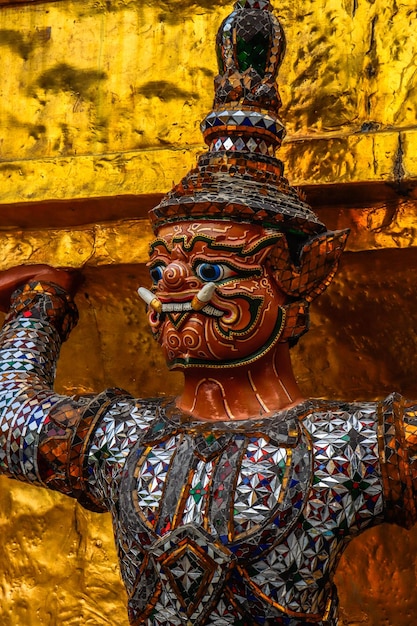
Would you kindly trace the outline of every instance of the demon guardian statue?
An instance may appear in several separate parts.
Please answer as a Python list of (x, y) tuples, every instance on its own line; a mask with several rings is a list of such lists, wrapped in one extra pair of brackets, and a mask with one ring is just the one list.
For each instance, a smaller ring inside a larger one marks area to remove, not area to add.
[(196, 166), (150, 213), (154, 231), (149, 267), (153, 285), (138, 291), (147, 304), (149, 324), (170, 368), (183, 371), (185, 382), (181, 397), (161, 400), (136, 400), (117, 388), (96, 396), (64, 397), (53, 392), (54, 371), (61, 345), (78, 319), (70, 293), (74, 288), (70, 273), (46, 267), (30, 266), (8, 271), (0, 275), (0, 292), (4, 303), (14, 290), (1, 338), (0, 367), (0, 467), (4, 474), (74, 496), (84, 507), (112, 514), (122, 574), (129, 597), (129, 617), (131, 625), (166, 626), (337, 625), (337, 595), (331, 580), (346, 543), (365, 529), (389, 521), (409, 527), (415, 520), (416, 407), (395, 395), (383, 402), (345, 403), (303, 399), (292, 372), (289, 349), (308, 328), (308, 304), (325, 289), (332, 279), (348, 233), (329, 232), (283, 176), (283, 165), (274, 155), (285, 133), (277, 114), (281, 103), (275, 82), (284, 51), (284, 36), (267, 0), (239, 0), (217, 36), (219, 65), (214, 106), (201, 125), (208, 149)]

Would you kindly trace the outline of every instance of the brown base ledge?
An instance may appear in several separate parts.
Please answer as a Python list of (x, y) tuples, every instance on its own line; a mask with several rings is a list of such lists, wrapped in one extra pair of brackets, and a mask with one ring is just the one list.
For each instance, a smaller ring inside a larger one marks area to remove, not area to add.
[[(127, 219), (146, 218), (149, 210), (161, 201), (163, 196), (160, 192), (152, 194), (126, 195), (65, 200), (49, 200), (6, 204), (0, 205), (1, 211), (0, 228), (26, 228), (69, 227)], [(307, 200), (315, 211), (324, 210), (327, 216), (332, 210), (349, 209), (371, 209), (383, 206), (394, 206), (405, 201), (417, 200), (417, 180), (404, 180), (400, 182), (384, 182), (307, 185), (299, 188), (306, 194)]]

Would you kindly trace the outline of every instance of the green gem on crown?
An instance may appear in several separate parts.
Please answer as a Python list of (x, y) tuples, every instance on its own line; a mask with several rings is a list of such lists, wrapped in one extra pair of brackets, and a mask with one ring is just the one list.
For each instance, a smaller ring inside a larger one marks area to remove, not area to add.
[(269, 47), (270, 38), (259, 32), (248, 41), (246, 41), (241, 37), (237, 37), (236, 47), (237, 57), (239, 65), (239, 70), (242, 72), (251, 67), (262, 77), (265, 75), (265, 71)]

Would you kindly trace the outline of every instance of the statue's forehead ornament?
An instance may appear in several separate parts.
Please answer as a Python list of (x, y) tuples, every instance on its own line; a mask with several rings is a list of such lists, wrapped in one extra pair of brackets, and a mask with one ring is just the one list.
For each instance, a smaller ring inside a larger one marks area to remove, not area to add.
[(189, 253), (200, 252), (202, 247), (206, 250), (210, 250), (216, 253), (222, 252), (231, 254), (234, 253), (243, 258), (262, 253), (265, 248), (273, 246), (284, 236), (282, 232), (272, 232), (265, 235), (250, 238), (246, 237), (241, 237), (238, 242), (235, 238), (217, 240), (214, 233), (212, 237), (205, 234), (193, 234), (192, 236), (182, 235), (177, 235), (170, 239), (159, 237), (150, 242), (149, 251), (150, 256), (160, 253), (162, 249), (168, 254), (179, 248)]

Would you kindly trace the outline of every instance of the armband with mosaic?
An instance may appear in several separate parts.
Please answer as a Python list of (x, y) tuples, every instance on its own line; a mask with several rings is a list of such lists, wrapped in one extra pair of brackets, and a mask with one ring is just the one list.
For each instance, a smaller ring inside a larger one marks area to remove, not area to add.
[(116, 388), (107, 390), (98, 395), (77, 396), (69, 398), (62, 398), (56, 405), (51, 407), (42, 424), (37, 440), (37, 444), (33, 449), (32, 455), (37, 458), (37, 466), (39, 483), (44, 486), (75, 498), (84, 508), (97, 512), (107, 511), (106, 505), (91, 493), (89, 485), (88, 455), (95, 429), (100, 421), (117, 401), (130, 396), (124, 391)]
[(48, 320), (57, 331), (60, 337), (61, 341), (65, 341), (78, 321), (78, 311), (70, 295), (62, 288), (56, 284), (42, 281), (31, 281), (15, 291), (12, 297), (10, 310), (6, 318), (6, 323), (17, 317), (31, 318), (35, 319)]
[(417, 520), (417, 504), (416, 500), (417, 490), (417, 403), (408, 401), (398, 394), (392, 394), (379, 406), (379, 436), (381, 468), (384, 489), (386, 516), (386, 520), (409, 529)]

